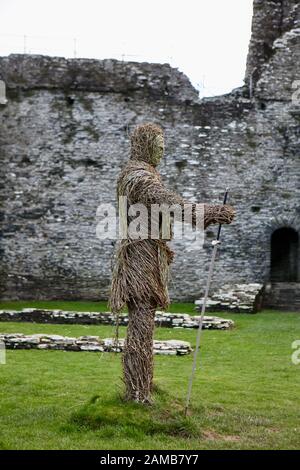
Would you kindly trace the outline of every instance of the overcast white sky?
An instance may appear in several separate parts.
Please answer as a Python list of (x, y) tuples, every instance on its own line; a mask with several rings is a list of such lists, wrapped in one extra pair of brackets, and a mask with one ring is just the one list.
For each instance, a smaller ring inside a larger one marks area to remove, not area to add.
[(154, 62), (167, 62), (183, 71), (200, 91), (200, 96), (210, 96), (228, 92), (243, 83), (248, 45), (250, 37), (253, 0), (18, 0), (0, 0), (0, 55), (7, 55), (14, 52), (25, 52), (74, 57), (74, 49), (77, 57), (106, 58)]

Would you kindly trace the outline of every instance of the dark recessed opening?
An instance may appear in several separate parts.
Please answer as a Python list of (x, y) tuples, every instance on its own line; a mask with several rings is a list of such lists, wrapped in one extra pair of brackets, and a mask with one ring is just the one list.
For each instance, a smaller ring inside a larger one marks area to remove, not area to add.
[(68, 105), (71, 106), (74, 104), (75, 100), (73, 97), (69, 96), (67, 96), (66, 99)]
[(206, 233), (206, 237), (210, 239), (214, 238), (215, 237), (215, 233), (212, 231), (207, 231)]
[(186, 167), (187, 165), (187, 161), (185, 160), (179, 160), (181, 161), (176, 161), (175, 164), (176, 167), (181, 170), (182, 169)]
[(252, 206), (251, 209), (252, 212), (256, 213), (260, 212), (261, 208), (258, 206)]
[(271, 238), (271, 281), (278, 282), (298, 282), (298, 256), (299, 254), (298, 249), (299, 239), (298, 234), (294, 229), (285, 227), (274, 231)]

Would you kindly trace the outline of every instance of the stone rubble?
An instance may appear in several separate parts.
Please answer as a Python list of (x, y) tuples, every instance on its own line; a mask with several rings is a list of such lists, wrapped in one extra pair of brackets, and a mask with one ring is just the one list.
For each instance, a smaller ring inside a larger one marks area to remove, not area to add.
[[(31, 308), (25, 308), (21, 311), (9, 310), (0, 310), (0, 322), (3, 321), (46, 323), (67, 324), (92, 324), (115, 325), (116, 318), (109, 312), (80, 312)], [(191, 316), (187, 314), (179, 313), (172, 313), (156, 311), (155, 322), (156, 326), (172, 328), (197, 328), (199, 321), (199, 316)], [(228, 329), (234, 327), (234, 321), (215, 316), (204, 316), (203, 329)], [(128, 323), (128, 314), (121, 314), (119, 318), (119, 324), (125, 327)]]
[[(97, 336), (66, 337), (59, 335), (36, 334), (30, 335), (26, 335), (18, 333), (9, 333), (5, 334), (0, 334), (0, 342), (4, 342), (6, 349), (29, 349), (52, 350), (74, 351), (97, 352), (122, 352), (124, 347), (124, 339), (119, 339), (117, 343), (113, 338), (107, 338), (101, 339)], [(192, 350), (190, 343), (185, 341), (176, 340), (156, 341), (153, 342), (153, 350), (154, 354), (163, 355), (189, 355)]]
[[(207, 311), (216, 311), (216, 310), (237, 312), (244, 313), (255, 313), (260, 310), (263, 298), (263, 284), (255, 283), (248, 284), (243, 284), (225, 285), (213, 294), (207, 299), (206, 308)], [(195, 302), (197, 310), (201, 310), (203, 302), (203, 298)]]

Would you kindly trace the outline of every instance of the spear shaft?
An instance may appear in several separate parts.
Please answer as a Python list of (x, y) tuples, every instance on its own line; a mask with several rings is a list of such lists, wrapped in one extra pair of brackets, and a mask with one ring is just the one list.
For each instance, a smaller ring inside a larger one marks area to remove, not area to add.
[[(206, 306), (212, 277), (213, 273), (214, 265), (218, 247), (220, 243), (220, 237), (222, 224), (219, 224), (217, 235), (216, 239), (212, 241), (213, 249), (212, 256), (210, 264), (209, 269), (203, 302), (198, 327), (196, 343), (196, 347), (194, 353), (192, 369), (189, 381), (186, 403), (185, 410), (185, 416), (187, 416), (192, 391), (193, 381), (196, 369), (198, 353), (200, 347), (201, 335), (203, 327), (203, 323)], [(228, 195), (229, 189), (227, 188), (224, 195), (223, 204), (226, 204)]]

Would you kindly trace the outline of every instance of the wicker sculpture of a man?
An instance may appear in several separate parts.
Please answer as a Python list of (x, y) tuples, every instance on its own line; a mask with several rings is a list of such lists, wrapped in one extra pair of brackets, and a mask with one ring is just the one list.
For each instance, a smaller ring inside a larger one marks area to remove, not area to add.
[[(127, 304), (129, 315), (127, 333), (122, 360), (126, 391), (125, 395), (126, 399), (144, 403), (150, 403), (153, 384), (153, 339), (155, 312), (157, 308), (166, 309), (169, 304), (169, 298), (167, 286), (169, 266), (173, 258), (173, 253), (168, 246), (166, 240), (149, 238), (140, 240), (128, 238), (122, 239), (116, 253), (116, 262), (114, 268), (111, 287), (110, 302), (112, 312), (117, 313)], [(131, 157), (119, 175), (117, 186), (117, 196), (127, 196), (128, 205), (137, 204), (143, 204), (150, 212), (151, 204), (165, 204), (169, 205), (178, 204), (182, 207), (187, 203), (181, 196), (165, 188), (159, 173), (156, 168), (162, 158), (164, 150), (164, 138), (162, 129), (157, 125), (149, 123), (137, 126), (131, 136)], [(214, 205), (204, 204), (204, 228), (211, 224), (231, 223), (234, 216), (234, 209), (227, 205)]]

